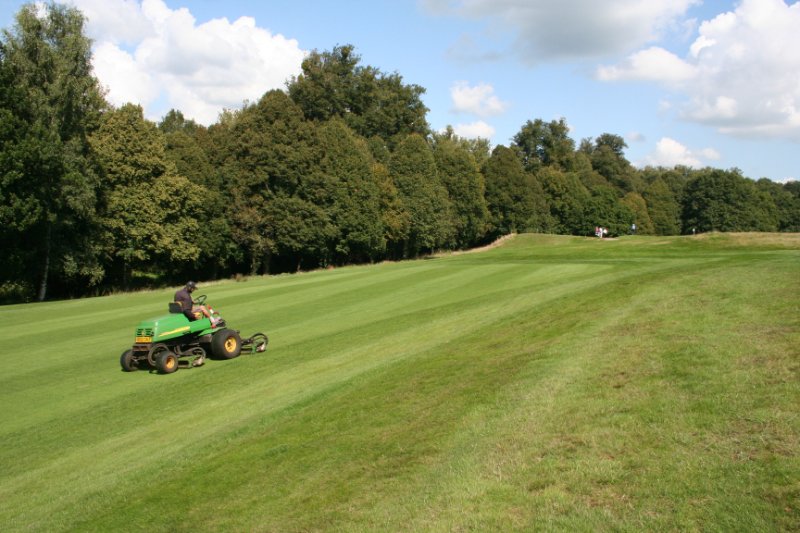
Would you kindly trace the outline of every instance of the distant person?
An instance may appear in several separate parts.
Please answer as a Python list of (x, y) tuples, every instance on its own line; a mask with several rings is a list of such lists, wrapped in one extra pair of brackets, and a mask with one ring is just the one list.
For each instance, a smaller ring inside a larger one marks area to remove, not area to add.
[(215, 321), (212, 317), (206, 306), (194, 306), (193, 297), (192, 299), (191, 293), (195, 291), (197, 287), (195, 282), (189, 280), (186, 285), (175, 293), (174, 300), (175, 302), (180, 304), (182, 312), (190, 321), (197, 320), (196, 312), (199, 311), (205, 316), (211, 320), (213, 325)]
[(636, 234), (636, 225), (634, 222), (631, 226), (631, 234), (634, 235)]

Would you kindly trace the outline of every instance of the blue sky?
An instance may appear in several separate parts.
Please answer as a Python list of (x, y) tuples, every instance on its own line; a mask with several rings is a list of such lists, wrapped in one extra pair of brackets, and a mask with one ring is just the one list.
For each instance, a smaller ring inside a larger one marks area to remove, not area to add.
[[(430, 124), (437, 131), (451, 124), (459, 135), (487, 137), (494, 144), (508, 144), (527, 120), (565, 118), (575, 141), (611, 132), (626, 138), (626, 157), (637, 166), (686, 164), (695, 167), (740, 168), (746, 176), (784, 181), (800, 176), (800, 3), (781, 0), (604, 0), (360, 0), (350, 1), (68, 0), (88, 15), (87, 34), (94, 39), (95, 72), (115, 105), (131, 101), (142, 105), (148, 118), (158, 120), (172, 107), (206, 125), (215, 121), (222, 108), (234, 109), (274, 88), (283, 88), (287, 78), (298, 73), (303, 56), (310, 50), (329, 50), (338, 44), (353, 44), (365, 65), (400, 74), (405, 82), (423, 86)], [(0, 27), (9, 28), (23, 1), (0, 0)]]

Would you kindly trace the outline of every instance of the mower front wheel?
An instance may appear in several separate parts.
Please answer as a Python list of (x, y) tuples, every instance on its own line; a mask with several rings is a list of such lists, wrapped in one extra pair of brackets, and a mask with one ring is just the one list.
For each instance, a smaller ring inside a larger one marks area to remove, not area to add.
[(213, 356), (225, 359), (232, 359), (236, 357), (240, 354), (242, 346), (242, 341), (237, 331), (228, 329), (223, 329), (214, 334), (211, 344)]
[(127, 372), (132, 372), (138, 370), (138, 364), (137, 360), (133, 356), (133, 350), (129, 349), (122, 353), (120, 359), (120, 363), (123, 370)]
[(178, 368), (179, 364), (177, 355), (168, 350), (163, 352), (158, 356), (157, 363), (157, 369), (159, 373), (168, 374), (175, 372)]

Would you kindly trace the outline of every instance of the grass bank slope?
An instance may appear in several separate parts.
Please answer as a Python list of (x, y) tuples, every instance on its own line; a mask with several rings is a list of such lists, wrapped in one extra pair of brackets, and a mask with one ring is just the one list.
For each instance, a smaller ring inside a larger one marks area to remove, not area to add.
[(0, 307), (5, 340), (0, 355), (0, 531), (484, 531), (799, 530), (800, 520), (800, 237), (796, 235), (714, 235), (689, 238), (626, 237), (615, 241), (523, 234), (488, 252), (209, 285), (200, 291), (244, 335), (263, 330), (271, 336), (268, 352), (167, 375), (121, 372), (117, 357), (131, 342), (138, 321), (162, 313), (173, 291), (146, 292), (83, 300)]

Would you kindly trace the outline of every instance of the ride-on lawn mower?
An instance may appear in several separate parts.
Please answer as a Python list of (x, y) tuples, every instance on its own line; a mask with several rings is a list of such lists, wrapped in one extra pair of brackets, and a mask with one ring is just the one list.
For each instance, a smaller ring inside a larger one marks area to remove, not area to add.
[[(199, 310), (195, 315), (197, 319), (192, 321), (183, 314), (180, 304), (173, 302), (169, 305), (169, 314), (141, 322), (137, 327), (133, 346), (121, 355), (120, 362), (122, 369), (129, 372), (142, 368), (154, 368), (160, 373), (166, 374), (174, 372), (181, 366), (190, 368), (202, 365), (209, 353), (215, 357), (222, 359), (231, 359), (237, 357), (244, 350), (254, 353), (265, 351), (269, 338), (262, 332), (242, 340), (237, 330), (228, 329), (221, 316), (208, 306), (210, 317), (205, 316)], [(199, 306), (203, 306), (207, 295), (201, 295), (192, 302)]]

